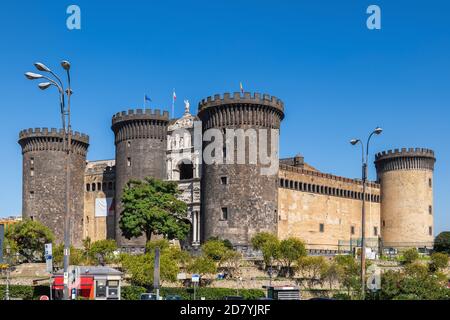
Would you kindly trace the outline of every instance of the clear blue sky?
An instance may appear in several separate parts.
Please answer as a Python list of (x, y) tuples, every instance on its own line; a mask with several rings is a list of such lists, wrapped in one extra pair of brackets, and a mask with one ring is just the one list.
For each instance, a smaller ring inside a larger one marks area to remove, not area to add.
[[(142, 106), (144, 92), (151, 96), (155, 107), (170, 109), (171, 91), (175, 86), (178, 98), (177, 113), (182, 114), (182, 99), (189, 99), (195, 108), (199, 100), (212, 94), (239, 90), (239, 81), (243, 82), (246, 91), (256, 91), (276, 95), (286, 103), (286, 115), (281, 132), (281, 155), (286, 157), (301, 152), (308, 162), (322, 171), (350, 177), (360, 177), (360, 152), (349, 145), (348, 140), (353, 137), (365, 137), (377, 124), (384, 128), (384, 134), (373, 141), (373, 152), (399, 147), (427, 147), (435, 150), (438, 158), (435, 174), (435, 233), (450, 229), (450, 168), (449, 134), (450, 130), (450, 46), (449, 1), (386, 1), (378, 0), (324, 1), (248, 1), (244, 0), (208, 1), (52, 1), (10, 1), (2, 3), (0, 13), (1, 51), (0, 102), (3, 114), (0, 129), (2, 153), (0, 169), (0, 216), (21, 214), (21, 151), (17, 141), (19, 130), (30, 127), (59, 127), (59, 118), (56, 92), (42, 92), (22, 75), (32, 68), (32, 63), (39, 60), (59, 71), (59, 60), (65, 58), (71, 61), (74, 92), (73, 101), (73, 122), (75, 129), (89, 134), (92, 139), (88, 159), (114, 158), (113, 134), (110, 129), (111, 115), (118, 111)], [(369, 31), (366, 27), (366, 8), (371, 4), (378, 4), (382, 10), (382, 31)], [(82, 30), (69, 31), (66, 27), (66, 7), (74, 3), (81, 7)], [(375, 178), (373, 165), (370, 178)]]

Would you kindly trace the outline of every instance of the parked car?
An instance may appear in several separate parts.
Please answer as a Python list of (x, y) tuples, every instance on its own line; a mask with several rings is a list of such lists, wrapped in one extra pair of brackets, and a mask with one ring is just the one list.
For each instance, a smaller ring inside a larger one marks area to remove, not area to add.
[(181, 296), (177, 295), (167, 295), (165, 299), (166, 300), (183, 300)]
[(153, 293), (142, 293), (140, 297), (140, 300), (157, 300), (157, 295)]
[(227, 300), (243, 300), (245, 299), (241, 296), (226, 296), (222, 299)]

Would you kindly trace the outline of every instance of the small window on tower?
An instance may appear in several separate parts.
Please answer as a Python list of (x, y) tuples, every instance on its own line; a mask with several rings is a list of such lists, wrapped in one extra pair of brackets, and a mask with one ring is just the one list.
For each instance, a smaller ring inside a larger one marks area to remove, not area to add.
[(30, 176), (34, 176), (34, 170), (32, 167), (30, 170)]
[(432, 180), (433, 179), (429, 178), (429, 187), (432, 188)]
[(127, 141), (127, 147), (130, 147), (131, 145), (131, 141)]
[(34, 197), (34, 191), (30, 191), (30, 198), (33, 199)]
[(351, 235), (354, 235), (355, 233), (355, 227), (353, 226), (351, 226)]
[(378, 236), (378, 227), (375, 226), (373, 229), (374, 236)]
[(429, 214), (432, 215), (432, 210), (433, 212), (431, 204), (429, 207)]
[(385, 227), (386, 225), (385, 220), (382, 221), (382, 226)]
[(433, 227), (429, 226), (429, 234), (431, 237), (432, 233), (432, 228)]
[(131, 159), (129, 156), (127, 159), (127, 166), (130, 167), (131, 165)]
[(224, 207), (222, 209), (222, 215), (221, 220), (228, 220), (228, 208)]
[[(30, 164), (33, 165), (34, 165), (34, 159), (32, 156), (30, 159)], [(431, 180), (431, 179), (430, 178), (430, 180)]]
[(322, 222), (319, 226), (319, 230), (322, 234), (324, 231), (324, 225)]
[(223, 185), (227, 185), (228, 184), (228, 180), (226, 176), (224, 176), (220, 178), (221, 180), (221, 184)]

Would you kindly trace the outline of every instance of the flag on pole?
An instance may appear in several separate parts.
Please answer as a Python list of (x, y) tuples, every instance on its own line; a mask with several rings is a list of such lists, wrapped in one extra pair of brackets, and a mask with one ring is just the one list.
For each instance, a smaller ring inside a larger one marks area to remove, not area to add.
[(240, 89), (241, 93), (245, 93), (244, 92), (243, 86), (241, 81), (240, 84)]
[(176, 99), (176, 95), (175, 88), (173, 89), (172, 104), (172, 112), (171, 114), (172, 118), (176, 118), (174, 116), (174, 107)]
[(150, 97), (147, 96), (147, 94), (144, 94), (144, 110), (146, 107), (146, 103), (147, 101), (151, 102), (152, 101)]

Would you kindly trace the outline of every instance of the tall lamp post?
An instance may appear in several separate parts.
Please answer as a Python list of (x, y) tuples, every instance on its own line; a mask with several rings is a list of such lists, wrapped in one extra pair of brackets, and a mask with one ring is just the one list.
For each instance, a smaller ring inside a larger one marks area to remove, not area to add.
[(378, 135), (382, 133), (382, 128), (378, 127), (369, 135), (365, 148), (362, 140), (358, 139), (352, 139), (350, 142), (352, 145), (361, 144), (362, 150), (362, 175), (363, 193), (362, 200), (361, 235), (361, 294), (363, 301), (365, 298), (365, 253), (366, 249), (365, 232), (365, 213), (366, 191), (366, 185), (368, 173), (368, 167), (369, 147), (370, 141), (373, 135)]
[[(70, 253), (70, 183), (71, 172), (70, 168), (71, 164), (72, 138), (70, 114), (70, 98), (72, 93), (70, 79), (70, 64), (67, 60), (63, 60), (61, 63), (62, 68), (66, 71), (67, 79), (67, 89), (64, 89), (64, 85), (60, 77), (59, 77), (50, 69), (42, 63), (39, 62), (33, 63), (37, 70), (48, 73), (54, 77), (54, 79), (44, 75), (26, 71), (25, 76), (30, 80), (45, 79), (47, 82), (38, 83), (38, 86), (42, 91), (52, 86), (56, 87), (58, 89), (60, 101), (60, 111), (62, 124), (62, 128), (64, 133), (63, 140), (63, 147), (66, 153), (66, 183), (65, 187), (66, 191), (64, 225), (64, 289), (63, 293), (64, 300), (69, 300), (69, 294), (67, 279)], [(65, 96), (67, 96), (67, 106), (65, 100)]]

